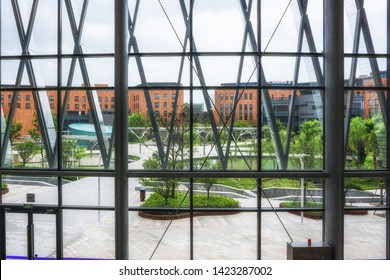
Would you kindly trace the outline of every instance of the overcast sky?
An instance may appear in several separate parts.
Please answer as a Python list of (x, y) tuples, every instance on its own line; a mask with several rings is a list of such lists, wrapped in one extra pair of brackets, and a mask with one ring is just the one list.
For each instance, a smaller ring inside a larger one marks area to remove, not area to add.
[[(238, 0), (196, 0), (194, 8), (194, 39), (199, 52), (228, 51), (240, 51), (244, 33), (244, 20)], [(141, 2), (135, 32), (140, 52), (181, 52), (182, 47), (157, 0), (145, 0)], [(296, 0), (293, 1), (270, 43), (270, 37), (290, 0), (262, 0), (262, 38), (262, 50), (269, 43), (267, 51), (282, 51), (295, 52), (297, 47), (297, 23), (293, 16), (297, 11)], [(114, 53), (114, 0), (90, 0), (82, 38), (82, 46), (84, 53)], [(49, 0), (40, 0), (30, 50), (30, 54), (57, 54), (57, 1)], [(239, 57), (217, 56), (219, 57), (200, 57), (207, 86), (217, 86), (223, 83), (236, 81), (239, 61)], [(364, 2), (376, 52), (386, 54), (386, 0), (372, 0)], [(177, 82), (181, 57), (159, 58), (146, 56), (143, 60), (147, 82)], [(21, 50), (10, 1), (1, 0), (2, 20), (1, 25), (2, 47), (2, 55), (19, 55)], [(293, 80), (295, 58), (279, 58), (265, 57), (262, 62), (267, 81), (289, 81)], [(114, 58), (90, 58), (86, 60), (91, 83), (114, 85)], [(322, 6), (323, 0), (310, 0), (308, 10), (309, 18), (318, 52), (322, 52)], [(179, 37), (183, 42), (185, 31), (185, 25), (178, 0), (161, 0), (161, 1)], [(36, 74), (41, 77), (44, 85), (56, 85), (56, 59), (36, 60), (34, 64)], [(74, 45), (65, 4), (63, 10), (63, 53), (72, 54)], [(2, 61), (2, 84), (14, 84), (19, 61)], [(345, 50), (350, 53), (352, 49), (351, 37), (354, 21), (354, 12), (348, 12), (345, 16)], [(140, 84), (138, 72), (135, 62), (132, 58), (129, 64), (129, 86)], [(247, 82), (255, 66), (251, 57), (246, 57), (241, 82)], [(25, 27), (27, 22), (32, 0), (19, 0)], [(311, 79), (310, 65), (303, 63), (299, 80), (305, 82)], [(80, 16), (83, 0), (73, 0), (72, 3), (77, 22)], [(70, 59), (64, 59), (63, 64), (63, 80), (65, 84), (69, 74)], [(187, 60), (181, 83), (189, 85), (189, 66)], [(82, 82), (80, 71), (77, 67), (73, 85), (78, 87)], [(360, 64), (358, 74), (368, 74), (367, 61)], [(256, 35), (256, 5), (253, 5), (251, 19)], [(130, 11), (133, 16), (135, 0), (129, 0)], [(381, 59), (378, 64), (384, 71), (385, 60)], [(353, 9), (354, 0), (346, 0), (346, 5), (352, 4)], [(349, 73), (349, 62), (347, 58), (345, 69)], [(23, 82), (28, 83), (26, 77)], [(251, 50), (248, 45), (246, 50)], [(194, 84), (199, 85), (197, 80)]]

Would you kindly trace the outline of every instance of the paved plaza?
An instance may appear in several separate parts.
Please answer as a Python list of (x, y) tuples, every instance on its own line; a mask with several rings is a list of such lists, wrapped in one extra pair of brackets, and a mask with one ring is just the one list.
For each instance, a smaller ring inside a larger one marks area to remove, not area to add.
[[(194, 243), (194, 259), (204, 260), (209, 259), (257, 259), (257, 213), (245, 212), (231, 215), (205, 216), (194, 217), (193, 223)], [(151, 220), (140, 217), (137, 212), (129, 212), (129, 249), (130, 259), (190, 259), (190, 218), (185, 218), (172, 221)], [(114, 213), (110, 211), (70, 210), (65, 209), (63, 213), (64, 245), (64, 258), (97, 258), (114, 259)], [(316, 242), (322, 240), (322, 221), (305, 218), (285, 212), (276, 214), (271, 212), (261, 214), (261, 251), (263, 259), (286, 259), (287, 241), (304, 241), (309, 238)], [(371, 211), (367, 215), (357, 216), (345, 215), (345, 259), (385, 259), (386, 219)], [(63, 186), (63, 206), (114, 206), (114, 178), (105, 178), (87, 177)], [(34, 217), (35, 235), (35, 252), (38, 257), (55, 257), (55, 215), (37, 213)], [(26, 231), (27, 214), (6, 213), (7, 256), (25, 256), (27, 243)], [(57, 188), (52, 186), (40, 186), (17, 184), (10, 184), (10, 192), (3, 197), (3, 203), (25, 203), (25, 195), (32, 192), (36, 194), (36, 204), (55, 204), (57, 200)], [(129, 206), (140, 206), (139, 192), (135, 189), (139, 184), (138, 179), (129, 178)], [(138, 146), (132, 145), (130, 153), (140, 156), (141, 160), (130, 164), (129, 168), (139, 168), (140, 162), (152, 153), (144, 147), (139, 151)], [(256, 198), (238, 198), (242, 207), (256, 207)], [(270, 203), (263, 199), (262, 204), (267, 207)], [(270, 201), (276, 206), (279, 201)]]

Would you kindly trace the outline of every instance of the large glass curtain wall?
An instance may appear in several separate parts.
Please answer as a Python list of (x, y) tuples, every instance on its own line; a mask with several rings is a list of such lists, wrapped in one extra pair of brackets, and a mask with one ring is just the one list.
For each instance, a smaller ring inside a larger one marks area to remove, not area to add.
[[(92, 259), (286, 259), (286, 242), (326, 241), (334, 247), (334, 258), (357, 259), (389, 259), (389, 132), (390, 108), (388, 79), (390, 67), (390, 3), (386, 0), (344, 0), (344, 4), (333, 0), (157, 0), (153, 1), (139, 0), (7, 0), (0, 3), (1, 16), (0, 67), (1, 112), (0, 181), (3, 187), (0, 202), (0, 254), (2, 259), (23, 258)], [(333, 45), (326, 39), (333, 27), (342, 32)], [(339, 25), (329, 19), (337, 15), (345, 18)], [(339, 51), (345, 59), (331, 60), (327, 59)], [(333, 167), (329, 163), (332, 156), (341, 158)], [(333, 87), (332, 79), (345, 83)]]

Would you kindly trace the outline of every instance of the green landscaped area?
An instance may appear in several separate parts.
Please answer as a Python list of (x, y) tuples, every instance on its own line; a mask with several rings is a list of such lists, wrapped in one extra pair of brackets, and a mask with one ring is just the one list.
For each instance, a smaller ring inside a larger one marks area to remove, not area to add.
[[(190, 208), (190, 202), (189, 195), (186, 195), (186, 193), (180, 192), (177, 193), (174, 198), (168, 198), (168, 204), (165, 204), (165, 200), (159, 193), (153, 192), (148, 198), (141, 206), (146, 208), (149, 207), (163, 207), (170, 208), (168, 207), (177, 208)], [(203, 208), (235, 208), (239, 207), (238, 201), (232, 198), (224, 196), (210, 195), (210, 198), (205, 194), (194, 194), (193, 199), (194, 207)]]

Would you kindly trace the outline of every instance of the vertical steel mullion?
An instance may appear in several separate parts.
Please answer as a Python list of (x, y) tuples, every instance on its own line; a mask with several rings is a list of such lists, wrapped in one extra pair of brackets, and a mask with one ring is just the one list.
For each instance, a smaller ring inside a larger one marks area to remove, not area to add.
[[(190, 91), (190, 148), (190, 172), (194, 172), (194, 168), (193, 143), (194, 139), (193, 135), (194, 131), (193, 116), (193, 70), (192, 72), (193, 66), (193, 37), (194, 39), (193, 32), (193, 6), (194, 0), (190, 0), (189, 17), (189, 27), (190, 59)], [(190, 181), (190, 260), (194, 260), (194, 214), (193, 195), (194, 195), (193, 188), (194, 180), (191, 176)], [(183, 136), (184, 138), (184, 133)]]
[[(261, 143), (262, 135), (262, 123), (261, 118), (262, 114), (261, 105), (261, 86), (262, 88), (261, 79), (261, 73), (260, 73), (262, 69), (261, 64), (262, 59), (261, 44), (261, 0), (257, 0), (257, 41), (258, 39), (257, 46), (258, 60), (259, 66), (257, 72), (257, 150), (258, 156), (257, 167), (257, 171), (262, 171), (262, 147)], [(257, 184), (257, 259), (261, 261), (262, 237), (262, 209), (261, 194), (262, 182), (261, 178), (256, 178)]]
[[(387, 87), (388, 89), (390, 82), (390, 0), (387, 0)], [(387, 210), (386, 213), (386, 253), (386, 259), (390, 261), (390, 210)], [(387, 156), (386, 160), (387, 164), (387, 170), (390, 170), (390, 130), (389, 125), (386, 130), (387, 131), (386, 140), (387, 145), (386, 150)], [(390, 90), (387, 89), (386, 104), (387, 109), (385, 112), (388, 124), (390, 124)], [(390, 177), (388, 177), (385, 182), (386, 182), (386, 207), (389, 208), (390, 206)]]
[(344, 160), (345, 162), (343, 140), (344, 135), (343, 131), (344, 109), (344, 34), (343, 30), (344, 24), (344, 1), (336, 0), (324, 0), (324, 51), (325, 59), (324, 63), (325, 83), (325, 126), (324, 130), (325, 136), (325, 171), (329, 173), (330, 177), (325, 179), (325, 185), (324, 194), (325, 198), (324, 205), (325, 216), (324, 227), (324, 233), (325, 241), (333, 247), (332, 259), (344, 259)]
[(127, 121), (128, 117), (128, 0), (117, 0), (115, 3), (115, 90), (115, 105), (116, 103), (115, 118), (116, 127), (115, 132), (115, 258), (118, 260), (125, 260), (129, 259), (129, 235), (128, 192), (128, 180), (127, 176), (128, 168), (128, 125)]
[[(4, 139), (2, 132), (3, 118), (3, 108), (1, 100), (0, 103), (0, 147), (1, 155), (6, 152), (6, 149), (4, 149), (4, 153), (2, 148), (3, 147)], [(0, 57), (2, 56), (2, 36), (3, 32), (1, 32), (2, 24), (2, 2), (0, 2)], [(2, 60), (0, 59), (0, 99), (2, 95), (3, 97), (2, 84)], [(3, 167), (3, 156), (0, 156), (0, 168)], [(0, 196), (0, 203), (2, 203), (2, 199)], [(0, 247), (0, 256), (2, 251)], [(1, 182), (1, 175), (0, 177), (0, 184)], [(0, 229), (0, 233), (2, 233), (1, 228)], [(5, 156), (4, 154), (4, 158), (5, 160)]]
[[(6, 260), (6, 219), (6, 213), (3, 207), (0, 210), (0, 259), (2, 260)], [(0, 184), (2, 182), (1, 178), (0, 180)]]
[[(61, 138), (63, 127), (63, 123), (61, 119), (61, 115), (58, 113), (62, 105), (62, 93), (61, 89), (62, 83), (62, 38), (62, 0), (58, 0), (57, 3), (57, 68), (57, 128), (57, 136), (56, 147), (54, 151), (57, 153), (57, 167), (60, 171), (62, 168), (62, 138)], [(55, 215), (56, 215), (56, 259), (62, 260), (64, 256), (63, 245), (63, 224), (62, 195), (62, 175), (57, 177), (58, 208)]]
[(34, 211), (31, 210), (27, 211), (28, 218), (27, 231), (27, 254), (28, 260), (34, 260), (34, 250), (35, 252), (34, 243), (34, 229), (33, 216), (33, 212)]

